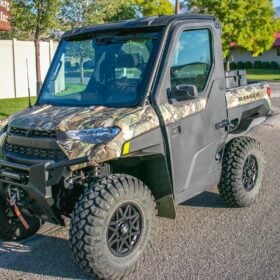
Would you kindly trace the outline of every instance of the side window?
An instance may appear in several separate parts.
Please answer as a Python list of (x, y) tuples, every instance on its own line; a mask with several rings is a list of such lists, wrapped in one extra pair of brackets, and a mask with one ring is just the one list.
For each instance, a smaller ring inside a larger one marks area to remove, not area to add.
[(189, 85), (197, 87), (199, 94), (204, 90), (212, 65), (211, 40), (211, 32), (207, 29), (202, 29), (198, 30), (185, 31), (181, 34), (177, 44), (173, 59), (172, 65), (170, 70), (171, 80), (171, 91), (174, 92), (178, 86)]

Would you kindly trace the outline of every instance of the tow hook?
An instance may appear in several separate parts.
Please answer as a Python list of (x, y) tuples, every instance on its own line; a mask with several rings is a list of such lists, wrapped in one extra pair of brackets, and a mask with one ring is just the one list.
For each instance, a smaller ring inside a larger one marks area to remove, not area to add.
[(14, 211), (15, 214), (22, 224), (27, 231), (30, 227), (26, 220), (24, 218), (16, 204), (16, 195), (13, 196), (9, 196), (9, 202), (11, 207), (13, 207)]

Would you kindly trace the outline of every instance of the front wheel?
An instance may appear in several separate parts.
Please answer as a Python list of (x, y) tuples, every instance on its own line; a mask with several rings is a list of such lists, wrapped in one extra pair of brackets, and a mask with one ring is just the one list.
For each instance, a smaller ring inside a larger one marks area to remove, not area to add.
[(249, 206), (254, 203), (262, 185), (263, 173), (263, 161), (264, 163), (263, 155), (260, 148), (260, 144), (254, 139), (249, 137), (240, 137), (233, 140), (226, 145), (223, 161), (223, 166), (221, 179), (218, 188), (221, 195), (227, 204), (232, 207), (244, 207)]
[(131, 176), (125, 175), (111, 175), (97, 182), (93, 183), (84, 191), (76, 205), (72, 217), (70, 231), (70, 243), (75, 259), (82, 268), (96, 278), (101, 279), (121, 279), (133, 271), (136, 267), (143, 259), (145, 254), (151, 246), (152, 239), (155, 233), (156, 223), (156, 207), (153, 196), (148, 188), (139, 180)]

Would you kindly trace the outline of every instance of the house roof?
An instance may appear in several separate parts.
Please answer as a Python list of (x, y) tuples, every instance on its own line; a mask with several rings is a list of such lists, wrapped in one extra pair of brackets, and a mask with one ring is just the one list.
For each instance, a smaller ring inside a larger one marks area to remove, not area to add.
[(275, 42), (273, 46), (276, 47), (280, 47), (280, 32), (279, 32), (275, 34), (275, 38), (276, 38)]

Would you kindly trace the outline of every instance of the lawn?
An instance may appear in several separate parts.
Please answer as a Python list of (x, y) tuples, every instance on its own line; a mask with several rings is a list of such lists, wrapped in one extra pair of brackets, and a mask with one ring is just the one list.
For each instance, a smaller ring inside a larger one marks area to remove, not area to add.
[(268, 70), (262, 69), (250, 69), (248, 70), (247, 71), (247, 79), (250, 80), (256, 80), (273, 81), (280, 81), (280, 69), (276, 70), (271, 70), (273, 69)]
[[(28, 107), (28, 98), (18, 98), (14, 99), (1, 99), (0, 102), (0, 120), (3, 119), (7, 118), (7, 117), (16, 112)], [(32, 104), (34, 104), (36, 99), (36, 97), (32, 97)]]
[(65, 90), (62, 91), (56, 94), (56, 96), (64, 96), (73, 94), (81, 92), (85, 90), (87, 86), (86, 84), (80, 84), (70, 83), (66, 83), (65, 86)]

